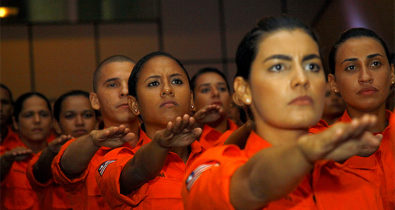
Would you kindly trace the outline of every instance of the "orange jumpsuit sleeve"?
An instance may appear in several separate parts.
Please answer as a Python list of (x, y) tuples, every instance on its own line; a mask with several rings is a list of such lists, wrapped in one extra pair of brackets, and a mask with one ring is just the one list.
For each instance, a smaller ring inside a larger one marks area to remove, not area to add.
[(77, 139), (71, 139), (62, 146), (59, 152), (55, 157), (52, 162), (51, 167), (52, 172), (54, 181), (59, 184), (67, 186), (67, 188), (71, 188), (69, 190), (74, 191), (72, 190), (77, 190), (77, 185), (81, 185), (86, 179), (88, 174), (88, 170), (86, 170), (78, 177), (71, 179), (66, 176), (63, 171), (60, 165), (60, 161), (65, 151), (70, 144), (76, 140)]
[(234, 209), (230, 201), (229, 193), (230, 191), (230, 181), (232, 176), (236, 170), (248, 161), (248, 157), (236, 146), (232, 145), (226, 145), (212, 148), (208, 150), (199, 157), (188, 166), (184, 184), (183, 186), (182, 193), (185, 209), (207, 209), (207, 207), (214, 209)]
[(107, 201), (109, 205), (113, 208), (119, 208), (125, 205), (132, 206), (137, 206), (148, 194), (149, 184), (145, 184), (135, 191), (128, 195), (124, 195), (120, 193), (120, 185), (119, 180), (123, 169), (129, 160), (132, 159), (135, 153), (128, 147), (123, 147), (114, 149), (106, 154), (102, 161), (102, 164), (98, 168), (95, 173), (98, 186), (103, 196)]

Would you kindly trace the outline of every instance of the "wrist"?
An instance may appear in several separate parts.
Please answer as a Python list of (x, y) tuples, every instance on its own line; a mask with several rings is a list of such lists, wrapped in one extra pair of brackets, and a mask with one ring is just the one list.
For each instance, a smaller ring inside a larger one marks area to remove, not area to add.
[(99, 149), (101, 146), (97, 143), (95, 135), (97, 131), (96, 130), (92, 130), (89, 134), (88, 137), (90, 141), (89, 141), (94, 148), (95, 146), (95, 149)]

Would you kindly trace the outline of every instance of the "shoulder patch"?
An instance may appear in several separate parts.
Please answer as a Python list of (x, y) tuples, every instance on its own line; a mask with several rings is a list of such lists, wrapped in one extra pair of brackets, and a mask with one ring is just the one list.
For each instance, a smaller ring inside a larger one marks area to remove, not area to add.
[(200, 176), (203, 172), (214, 166), (219, 166), (219, 163), (210, 163), (206, 164), (203, 164), (199, 166), (193, 171), (190, 174), (187, 178), (186, 181), (186, 186), (188, 191), (190, 190), (194, 183)]
[(109, 160), (101, 164), (99, 168), (98, 169), (99, 174), (102, 176), (104, 172), (108, 165), (116, 161), (117, 160)]

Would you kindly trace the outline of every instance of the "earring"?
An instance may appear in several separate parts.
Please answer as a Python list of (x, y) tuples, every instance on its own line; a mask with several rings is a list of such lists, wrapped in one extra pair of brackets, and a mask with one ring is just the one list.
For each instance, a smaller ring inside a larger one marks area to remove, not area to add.
[(246, 103), (250, 104), (251, 103), (251, 99), (250, 98), (246, 98)]
[(195, 108), (195, 107), (192, 103), (191, 108), (193, 111)]

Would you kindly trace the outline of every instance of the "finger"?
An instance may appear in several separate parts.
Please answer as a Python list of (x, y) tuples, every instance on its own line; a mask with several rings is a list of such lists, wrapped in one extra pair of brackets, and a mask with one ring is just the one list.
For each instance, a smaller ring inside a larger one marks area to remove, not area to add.
[(182, 118), (181, 117), (177, 117), (174, 123), (174, 125), (172, 129), (172, 133), (179, 133), (182, 121)]
[(195, 137), (196, 140), (201, 134), (202, 132), (202, 129), (199, 127), (197, 127), (193, 129), (192, 132)]

